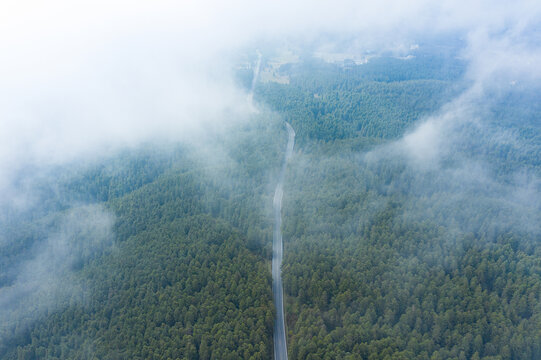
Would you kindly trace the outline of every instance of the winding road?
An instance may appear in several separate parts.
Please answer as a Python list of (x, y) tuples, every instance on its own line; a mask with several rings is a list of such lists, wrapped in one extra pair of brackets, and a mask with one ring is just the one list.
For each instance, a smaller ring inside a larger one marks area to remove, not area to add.
[(292, 154), (294, 146), (295, 132), (289, 123), (286, 124), (288, 135), (288, 141), (284, 161), (280, 173), (273, 200), (275, 223), (274, 221), (273, 244), (272, 271), (273, 290), (274, 302), (276, 312), (276, 316), (274, 324), (274, 360), (288, 360), (285, 327), (285, 321), (283, 301), (283, 287), (281, 273), (281, 266), (283, 255), (283, 246), (281, 228), (282, 219), (281, 215), (283, 191), (283, 185), (288, 161)]
[[(281, 228), (282, 219), (281, 215), (283, 192), (283, 185), (288, 161), (292, 154), (294, 146), (295, 136), (295, 132), (291, 125), (285, 122), (288, 134), (288, 139), (286, 151), (275, 192), (273, 203), (274, 211), (273, 249), (272, 266), (272, 283), (274, 302), (276, 313), (273, 336), (274, 342), (274, 360), (288, 360), (285, 327), (285, 319), (283, 301), (283, 287), (281, 273), (281, 266), (283, 255), (283, 248)], [(251, 88), (248, 97), (248, 101), (252, 104), (255, 87), (258, 79), (262, 57), (261, 53), (257, 51), (258, 58), (254, 71)]]

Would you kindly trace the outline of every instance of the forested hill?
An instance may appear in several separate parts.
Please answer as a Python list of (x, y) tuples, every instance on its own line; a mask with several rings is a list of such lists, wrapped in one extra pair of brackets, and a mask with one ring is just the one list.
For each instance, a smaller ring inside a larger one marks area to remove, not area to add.
[[(541, 359), (541, 248), (539, 228), (541, 209), (537, 203), (539, 184), (528, 180), (540, 176), (540, 109), (527, 91), (506, 90), (506, 96), (492, 94), (477, 106), (484, 111), (473, 115), (477, 122), (448, 127), (443, 154), (423, 154), (428, 165), (412, 163), (401, 139), (429, 116), (440, 113), (442, 106), (467, 89), (468, 84), (461, 80), (463, 64), (457, 60), (380, 58), (371, 65), (329, 64), (320, 61), (282, 66), (280, 74), (289, 78), (289, 84), (268, 83), (258, 85), (257, 94), (292, 123), (299, 138), (297, 150), (290, 163), (284, 193), (284, 279), (289, 356), (294, 359)], [(438, 162), (429, 163), (431, 156), (439, 156)]]
[[(44, 169), (24, 168), (14, 183), (19, 193), (29, 190), (30, 210), (0, 209), (0, 359), (271, 359), (274, 314), (271, 283), (272, 197), (287, 140), (284, 119), (294, 127), (298, 140), (286, 171), (282, 219), (284, 247), (283, 277), (289, 359), (436, 359), (541, 360), (541, 206), (539, 201), (541, 168), (541, 108), (530, 88), (508, 83), (478, 98), (469, 98), (464, 62), (456, 58), (456, 49), (417, 50), (415, 57), (374, 56), (361, 65), (349, 60), (331, 64), (310, 56), (278, 67), (263, 55), (261, 72), (275, 65), (276, 81), (257, 81), (253, 97), (260, 111), (247, 121), (234, 122), (193, 145), (149, 144), (110, 155), (105, 159)], [(244, 66), (239, 83), (252, 84), (253, 69)]]
[[(60, 199), (43, 190), (44, 207), (3, 235), (15, 240), (8, 246), (3, 246), (1, 254), (2, 292), (14, 291), (18, 303), (7, 304), (9, 312), (0, 326), (0, 358), (6, 359), (269, 359), (272, 354), (272, 330), (274, 315), (272, 301), (270, 269), (272, 189), (285, 144), (286, 133), (282, 123), (268, 115), (252, 120), (250, 125), (237, 126), (227, 139), (218, 137), (210, 142), (208, 150), (220, 150), (215, 159), (202, 160), (200, 151), (184, 147), (166, 150), (148, 146), (135, 153), (128, 152), (75, 173), (67, 168), (62, 184), (56, 184), (64, 195)], [(21, 294), (16, 292), (23, 278), (6, 270), (26, 262), (33, 267), (27, 271), (39, 271), (40, 266), (55, 274), (45, 278), (46, 285), (34, 287), (36, 294)], [(110, 239), (97, 250), (90, 246), (100, 224), (80, 225), (86, 218), (96, 218), (95, 212), (112, 214), (114, 239)], [(37, 249), (47, 254), (52, 241), (44, 236), (55, 233), (68, 234), (68, 253), (46, 259), (33, 255)], [(69, 220), (69, 229), (64, 228), (66, 216)], [(72, 206), (92, 202), (92, 206)]]
[(257, 86), (256, 92), (264, 102), (283, 115), (295, 127), (302, 145), (304, 139), (323, 140), (350, 139), (362, 137), (391, 139), (399, 137), (418, 119), (438, 109), (461, 90), (465, 86), (460, 79), (464, 69), (463, 63), (458, 60), (427, 55), (416, 59), (404, 60), (387, 57), (377, 58), (363, 65), (338, 66), (314, 59), (296, 64), (283, 65), (280, 70), (288, 76), (289, 84), (282, 84), (271, 82)]

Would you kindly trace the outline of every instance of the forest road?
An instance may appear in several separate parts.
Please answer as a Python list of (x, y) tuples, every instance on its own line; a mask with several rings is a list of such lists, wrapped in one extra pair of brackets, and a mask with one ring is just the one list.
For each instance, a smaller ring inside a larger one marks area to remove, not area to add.
[(287, 165), (293, 151), (295, 138), (295, 132), (289, 123), (286, 122), (288, 137), (287, 147), (284, 160), (279, 177), (275, 192), (273, 204), (274, 208), (274, 216), (273, 247), (272, 270), (273, 295), (276, 314), (274, 325), (274, 332), (273, 336), (274, 342), (274, 360), (288, 360), (285, 327), (285, 321), (283, 299), (283, 287), (281, 273), (281, 266), (283, 255), (283, 248), (281, 227), (282, 221), (281, 211), (282, 207), (283, 187)]

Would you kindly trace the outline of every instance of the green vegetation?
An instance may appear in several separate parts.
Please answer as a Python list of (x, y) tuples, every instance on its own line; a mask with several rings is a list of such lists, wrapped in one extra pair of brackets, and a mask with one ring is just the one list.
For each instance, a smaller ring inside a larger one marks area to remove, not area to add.
[[(330, 141), (331, 140), (364, 137), (389, 139), (399, 137), (415, 120), (436, 110), (456, 94), (462, 87), (457, 82), (457, 77), (461, 74), (459, 64), (436, 61), (432, 58), (410, 61), (383, 58), (365, 65), (344, 68), (334, 65), (317, 62), (285, 68), (291, 78), (290, 85), (272, 83), (257, 86), (256, 93), (275, 110), (282, 114), (295, 129), (301, 145), (305, 145), (305, 139)], [(428, 78), (429, 69), (437, 65), (444, 67), (447, 71), (434, 72), (434, 77)]]
[[(289, 84), (259, 83), (254, 96), (281, 116), (262, 113), (243, 125), (232, 126), (233, 137), (209, 136), (209, 147), (196, 152), (187, 147), (158, 148), (148, 145), (93, 165), (52, 170), (59, 182), (40, 186), (39, 205), (31, 214), (14, 214), (2, 219), (0, 235), (12, 241), (0, 242), (0, 293), (18, 282), (16, 266), (35, 255), (50, 234), (62, 230), (63, 219), (74, 205), (93, 203), (114, 214), (114, 244), (86, 254), (84, 246), (74, 248), (77, 254), (58, 276), (62, 291), (25, 298), (6, 324), (0, 324), (0, 358), (11, 359), (272, 359), (273, 310), (271, 289), (272, 195), (286, 140), (282, 118), (294, 125), (298, 141), (286, 177), (283, 211), (284, 257), (283, 269), (289, 353), (290, 359), (485, 359), (541, 359), (541, 245), (539, 241), (540, 205), (527, 203), (529, 192), (509, 194), (518, 174), (527, 179), (541, 174), (538, 99), (511, 92), (505, 99), (495, 95), (482, 114), (491, 116), (493, 128), (466, 124), (458, 130), (460, 140), (435, 169), (416, 170), (395, 154), (389, 155), (379, 147), (401, 137), (419, 120), (436, 112), (467, 86), (461, 79), (465, 66), (451, 55), (436, 56), (419, 52), (415, 59), (375, 58), (365, 65), (334, 65), (315, 60), (285, 65), (275, 70), (291, 79)], [(492, 140), (501, 128), (514, 140), (507, 143)], [(55, 297), (55, 307), (40, 306), (40, 296)], [(478, 164), (487, 164), (482, 173), (489, 181), (475, 179)], [(239, 81), (250, 87), (250, 73), (244, 70)], [(457, 181), (458, 170), (470, 176), (470, 183)], [(463, 159), (471, 160), (468, 167), (460, 168)], [(376, 159), (366, 154), (380, 150)], [(83, 241), (87, 233), (72, 240)]]
[[(533, 237), (493, 224), (497, 207), (490, 208), (489, 200), (482, 204), (474, 203), (484, 200), (480, 197), (471, 200), (461, 199), (454, 204), (447, 199), (453, 197), (452, 192), (416, 199), (414, 194), (391, 192), (375, 185), (385, 183), (385, 169), (364, 169), (352, 153), (325, 157), (317, 151), (296, 158), (286, 188), (284, 236), (285, 241), (284, 278), (291, 359), (459, 359), (463, 358), (536, 359), (541, 352), (541, 248)], [(456, 221), (476, 229), (470, 233), (453, 227)], [(460, 217), (470, 213), (477, 215), (467, 220)]]
[[(2, 359), (68, 358), (73, 359), (239, 359), (269, 359), (272, 353), (272, 330), (274, 315), (268, 259), (272, 234), (271, 218), (265, 213), (270, 210), (270, 198), (273, 174), (280, 164), (284, 131), (279, 122), (262, 123), (260, 119), (253, 119), (251, 127), (236, 128), (235, 146), (227, 145), (228, 153), (217, 165), (210, 162), (199, 163), (189, 149), (170, 151), (144, 150), (134, 158), (123, 155), (68, 179), (63, 188), (71, 198), (101, 201), (115, 214), (115, 248), (88, 259), (67, 278), (65, 274), (60, 278), (74, 288), (65, 296), (59, 296), (52, 311), (37, 309), (30, 311), (37, 319), (23, 327), (25, 313), (21, 314), (17, 324), (2, 324), (0, 351)], [(59, 222), (42, 220), (41, 233), (14, 231), (9, 235), (22, 239), (30, 248)], [(18, 249), (19, 259), (24, 255), (24, 249)], [(62, 211), (50, 217), (62, 217)]]
[[(376, 74), (379, 66), (347, 68), (318, 64), (315, 78), (299, 70), (290, 69), (291, 85), (261, 85), (257, 92), (293, 124), (300, 139), (300, 147), (289, 166), (284, 199), (284, 257), (283, 274), (286, 297), (289, 355), (291, 359), (536, 359), (541, 358), (541, 248), (537, 236), (517, 222), (524, 214), (506, 202), (502, 185), (465, 185), (454, 182), (451, 175), (461, 159), (476, 159), (490, 164), (497, 180), (507, 185), (516, 169), (539, 173), (539, 127), (515, 117), (531, 107), (523, 99), (512, 104), (507, 99), (505, 112), (497, 111), (498, 126), (505, 126), (533, 151), (491, 142), (492, 129), (471, 127), (462, 130), (462, 140), (437, 171), (416, 172), (394, 155), (371, 161), (363, 155), (385, 141), (399, 137), (417, 120), (436, 111), (458, 89), (456, 79), (429, 78), (426, 73), (393, 80)], [(535, 208), (525, 208), (527, 215), (535, 214)], [(420, 68), (408, 62), (407, 69)], [(538, 119), (539, 112), (527, 116)]]

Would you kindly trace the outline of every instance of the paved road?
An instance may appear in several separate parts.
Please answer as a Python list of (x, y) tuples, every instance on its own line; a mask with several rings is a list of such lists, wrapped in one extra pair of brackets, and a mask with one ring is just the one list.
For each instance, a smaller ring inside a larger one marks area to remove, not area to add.
[(272, 270), (273, 287), (274, 303), (276, 311), (276, 316), (274, 326), (274, 360), (288, 360), (285, 328), (285, 322), (283, 302), (283, 289), (281, 273), (281, 266), (283, 255), (283, 249), (281, 227), (282, 219), (281, 214), (283, 191), (283, 185), (288, 161), (292, 154), (294, 145), (295, 133), (290, 124), (286, 123), (288, 134), (288, 140), (286, 152), (275, 193), (273, 202), (274, 206), (274, 214), (275, 220), (273, 238), (273, 247)]

